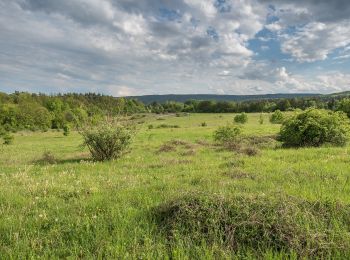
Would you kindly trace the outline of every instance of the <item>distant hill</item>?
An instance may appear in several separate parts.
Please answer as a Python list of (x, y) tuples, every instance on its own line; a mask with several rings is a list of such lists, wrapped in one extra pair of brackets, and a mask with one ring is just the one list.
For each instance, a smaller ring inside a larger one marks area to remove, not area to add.
[(350, 96), (350, 91), (346, 91), (342, 92), (334, 93), (326, 95), (324, 96), (333, 97), (346, 97)]
[(164, 103), (168, 101), (184, 102), (188, 100), (201, 100), (224, 101), (247, 101), (251, 100), (270, 99), (289, 98), (304, 97), (308, 97), (321, 96), (321, 94), (309, 93), (302, 93), (304, 94), (296, 93), (290, 94), (275, 94), (253, 95), (224, 95), (202, 94), (183, 94), (179, 95), (175, 94), (165, 95), (154, 95), (134, 96), (130, 96), (125, 98), (132, 98), (141, 101), (146, 104), (149, 104), (153, 102)]

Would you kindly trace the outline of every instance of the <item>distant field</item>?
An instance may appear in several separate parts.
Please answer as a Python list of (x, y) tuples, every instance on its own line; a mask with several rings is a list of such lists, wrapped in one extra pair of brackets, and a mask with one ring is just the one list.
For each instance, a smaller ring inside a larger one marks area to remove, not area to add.
[[(212, 241), (205, 231), (202, 240), (198, 242), (182, 236), (180, 231), (169, 236), (163, 229), (168, 220), (158, 222), (157, 217), (159, 207), (187, 196), (204, 196), (227, 199), (240, 197), (258, 207), (267, 201), (277, 202), (282, 201), (288, 206), (283, 207), (290, 216), (275, 213), (286, 218), (285, 223), (293, 227), (294, 221), (304, 227), (305, 234), (310, 234), (310, 245), (308, 235), (303, 236), (301, 230), (295, 238), (292, 228), (287, 230), (290, 237), (282, 240), (289, 245), (298, 244), (293, 239), (305, 238), (305, 247), (317, 248), (303, 253), (304, 256), (325, 255), (328, 251), (323, 248), (338, 248), (328, 252), (337, 258), (349, 258), (350, 222), (347, 212), (350, 201), (350, 162), (349, 147), (333, 147), (290, 149), (278, 148), (278, 144), (261, 145), (258, 155), (250, 156), (224, 150), (212, 145), (212, 133), (218, 126), (233, 122), (234, 114), (192, 114), (188, 115), (151, 115), (138, 119), (141, 123), (130, 152), (121, 159), (113, 162), (91, 162), (87, 150), (80, 147), (82, 140), (78, 133), (74, 132), (66, 138), (61, 132), (32, 133), (28, 132), (16, 134), (14, 145), (0, 146), (0, 258), (80, 258), (171, 258), (182, 259), (203, 258), (264, 257), (268, 258), (283, 257), (288, 253), (295, 259), (300, 252), (285, 252), (278, 247), (254, 248), (254, 241), (250, 244), (241, 236), (243, 242), (233, 249), (227, 246), (227, 241)], [(244, 136), (257, 139), (277, 135), (280, 126), (269, 123), (268, 114), (264, 114), (264, 124), (259, 124), (259, 114), (248, 114), (248, 123), (242, 126)], [(324, 220), (312, 214), (303, 216), (294, 211), (294, 206), (301, 212), (309, 212), (307, 207), (297, 205), (317, 205), (311, 207), (316, 211), (324, 210)], [(48, 165), (37, 162), (45, 151), (52, 151), (57, 161)], [(156, 128), (162, 124), (175, 126), (179, 128)], [(172, 146), (167, 150), (163, 144), (172, 140)], [(273, 223), (280, 221), (271, 216)], [(256, 232), (265, 231), (264, 226)], [(289, 200), (292, 205), (289, 212)], [(341, 246), (337, 241), (344, 241)], [(201, 126), (204, 121), (207, 126)], [(266, 236), (260, 234), (257, 238)]]

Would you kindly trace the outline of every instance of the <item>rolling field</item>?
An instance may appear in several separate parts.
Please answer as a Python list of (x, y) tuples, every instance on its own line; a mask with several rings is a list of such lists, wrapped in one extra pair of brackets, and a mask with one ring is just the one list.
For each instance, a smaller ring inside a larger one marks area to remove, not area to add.
[[(279, 131), (279, 125), (269, 123), (268, 114), (264, 114), (264, 124), (259, 124), (259, 114), (248, 114), (248, 123), (242, 126), (243, 136), (251, 141), (247, 146), (257, 146), (258, 153), (253, 155), (229, 151), (213, 145), (213, 133), (217, 127), (233, 121), (234, 114), (191, 114), (186, 116), (164, 115), (150, 115), (136, 120), (145, 122), (140, 125), (130, 151), (117, 161), (107, 162), (94, 162), (90, 160), (88, 151), (81, 147), (82, 139), (76, 131), (65, 137), (62, 132), (30, 133), (17, 133), (13, 145), (0, 147), (0, 259), (49, 258), (104, 258), (181, 259), (204, 258), (208, 259), (239, 258), (269, 258), (328, 257), (343, 258), (350, 257), (350, 219), (349, 215), (350, 195), (350, 159), (348, 147), (333, 147), (285, 149), (272, 139)], [(55, 163), (48, 164), (39, 160), (45, 151), (51, 151), (55, 158)], [(179, 126), (179, 128), (156, 128), (162, 124)], [(233, 226), (237, 232), (220, 228)], [(226, 205), (234, 205), (232, 210), (225, 210)], [(240, 220), (241, 225), (234, 226)], [(208, 125), (202, 127), (203, 121)], [(248, 226), (244, 220), (250, 221)]]

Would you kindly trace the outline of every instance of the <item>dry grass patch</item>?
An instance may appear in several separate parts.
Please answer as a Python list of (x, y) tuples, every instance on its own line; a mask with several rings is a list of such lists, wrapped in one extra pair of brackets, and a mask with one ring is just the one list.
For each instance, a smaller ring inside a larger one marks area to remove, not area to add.
[(163, 204), (154, 209), (155, 220), (163, 234), (169, 242), (169, 246), (180, 241), (198, 246), (204, 244), (218, 246), (224, 250), (234, 252), (247, 250), (256, 257), (262, 256), (267, 251), (282, 252), (288, 255), (300, 258), (328, 258), (338, 252), (349, 253), (350, 243), (350, 223), (349, 218), (350, 206), (334, 202), (311, 202), (290, 197), (283, 197), (275, 199), (264, 197), (235, 197), (227, 198), (215, 195), (193, 194)]

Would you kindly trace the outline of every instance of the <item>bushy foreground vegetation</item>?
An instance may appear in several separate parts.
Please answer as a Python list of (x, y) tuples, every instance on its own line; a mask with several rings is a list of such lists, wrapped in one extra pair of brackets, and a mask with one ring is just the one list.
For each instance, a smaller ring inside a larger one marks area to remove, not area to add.
[(223, 197), (210, 194), (197, 194), (173, 200), (157, 207), (155, 217), (160, 229), (171, 243), (179, 240), (194, 246), (200, 246), (201, 244), (212, 245), (225, 248), (234, 252), (249, 252), (258, 257), (269, 251), (296, 257), (319, 257), (326, 258), (334, 256), (339, 252), (350, 248), (350, 223), (348, 217), (350, 213), (350, 206), (332, 202), (319, 202), (313, 203), (291, 197), (273, 198), (263, 196), (251, 197)]
[[(281, 125), (269, 123), (269, 114), (249, 114), (247, 123), (239, 126), (233, 122), (234, 114), (143, 115), (137, 115), (127, 118), (140, 128), (129, 147), (129, 152), (115, 160), (101, 162), (91, 159), (90, 149), (80, 147), (85, 140), (74, 128), (65, 136), (58, 131), (36, 132), (20, 132), (15, 134), (15, 142), (11, 145), (0, 145), (0, 257), (6, 259), (55, 258), (109, 258), (184, 259), (277, 258), (281, 259), (314, 258), (333, 258), (346, 259), (350, 257), (350, 232), (349, 217), (350, 170), (348, 146), (336, 146), (322, 145), (314, 147), (283, 148), (276, 139)], [(283, 113), (285, 121), (316, 122), (345, 116), (321, 110), (303, 111)], [(109, 140), (120, 140), (119, 136), (124, 136), (118, 127), (112, 127), (106, 132), (94, 129), (95, 137), (109, 147)], [(179, 127), (168, 128), (163, 125)], [(300, 120), (306, 116), (309, 120)]]

